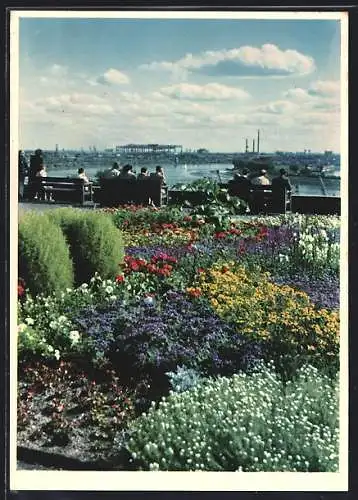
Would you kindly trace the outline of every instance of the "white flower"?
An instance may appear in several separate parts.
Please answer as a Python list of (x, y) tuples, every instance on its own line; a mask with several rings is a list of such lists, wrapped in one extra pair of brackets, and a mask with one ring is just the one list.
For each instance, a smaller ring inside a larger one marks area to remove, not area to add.
[(58, 319), (58, 322), (61, 323), (66, 321), (67, 320), (66, 316), (62, 315), (60, 315)]
[(60, 353), (58, 349), (56, 349), (54, 353), (55, 358), (58, 360), (60, 359)]
[(106, 293), (111, 294), (113, 293), (113, 287), (111, 286), (107, 286), (105, 290)]
[(49, 325), (51, 329), (56, 329), (57, 325), (58, 324), (54, 321), (51, 321)]
[(80, 339), (80, 335), (78, 331), (74, 330), (72, 331), (70, 331), (69, 336), (72, 344), (74, 344), (78, 343)]
[(66, 288), (66, 292), (69, 293), (73, 290), (70, 288)]
[(146, 296), (145, 298), (144, 296), (143, 302), (147, 305), (153, 305), (155, 301), (153, 297), (151, 296)]
[(22, 323), (18, 325), (18, 332), (21, 333), (25, 331), (27, 327), (28, 326), (24, 323)]
[(54, 348), (50, 345), (48, 345), (47, 348), (48, 352), (52, 353), (54, 350)]
[(34, 324), (34, 320), (32, 318), (28, 317), (25, 319), (25, 321), (28, 325), (32, 325)]

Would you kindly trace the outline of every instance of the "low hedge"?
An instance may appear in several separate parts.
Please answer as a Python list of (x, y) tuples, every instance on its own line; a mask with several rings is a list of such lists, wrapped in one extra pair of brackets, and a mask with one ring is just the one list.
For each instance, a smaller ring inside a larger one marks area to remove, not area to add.
[(18, 245), (18, 266), (19, 276), (24, 279), (26, 286), (33, 295), (41, 293), (46, 294), (57, 293), (67, 288), (72, 288), (74, 279), (73, 268), (68, 245), (65, 238), (61, 230), (54, 221), (49, 218), (47, 214), (32, 212), (28, 212), (19, 218)]
[(68, 208), (53, 211), (51, 217), (58, 223), (65, 235), (70, 247), (71, 256), (74, 264), (75, 282), (78, 285), (89, 281), (96, 272), (103, 278), (114, 278), (118, 271), (118, 266), (123, 260), (124, 254), (124, 250), (121, 232), (115, 226), (110, 215), (102, 212)]

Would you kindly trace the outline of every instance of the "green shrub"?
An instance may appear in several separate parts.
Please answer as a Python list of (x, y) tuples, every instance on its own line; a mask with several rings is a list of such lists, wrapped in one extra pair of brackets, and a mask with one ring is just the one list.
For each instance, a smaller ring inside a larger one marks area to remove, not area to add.
[(103, 278), (113, 278), (118, 272), (118, 266), (123, 261), (124, 253), (122, 234), (115, 226), (110, 215), (103, 212), (93, 211), (89, 211), (78, 209), (62, 209), (55, 211), (52, 215), (53, 219), (60, 225), (67, 239), (70, 246), (70, 250), (74, 265), (75, 277), (75, 282), (79, 285), (89, 281), (96, 272)]
[(65, 289), (73, 286), (73, 268), (70, 256), (69, 248), (65, 238), (60, 228), (45, 214), (33, 212), (28, 212), (19, 218), (18, 249), (19, 263), (18, 261), (19, 274), (25, 281), (27, 287), (33, 295), (41, 293), (48, 294), (53, 292), (57, 293)]
[(142, 469), (156, 470), (257, 471), (304, 471), (313, 472), (338, 470), (338, 381), (324, 375), (312, 366), (306, 366), (297, 371), (297, 377), (285, 385), (276, 373), (273, 366), (260, 364), (252, 375), (239, 373), (230, 378), (206, 379), (187, 392), (173, 393), (156, 406), (153, 402), (150, 410), (131, 423), (126, 446), (137, 466)]

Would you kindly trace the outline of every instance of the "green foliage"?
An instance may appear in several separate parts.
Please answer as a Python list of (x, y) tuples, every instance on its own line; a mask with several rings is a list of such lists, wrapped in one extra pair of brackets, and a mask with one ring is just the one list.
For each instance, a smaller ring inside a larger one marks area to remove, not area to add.
[(38, 295), (34, 299), (29, 293), (24, 300), (18, 303), (18, 352), (22, 360), (37, 358), (62, 359), (77, 355), (87, 358), (88, 352), (83, 337), (77, 330), (72, 319), (77, 316), (79, 312), (87, 307), (104, 306), (112, 303), (123, 294), (123, 287), (112, 280), (103, 280), (97, 273), (88, 284), (83, 283), (80, 287), (73, 289), (68, 288), (59, 294), (54, 294), (46, 296), (42, 294)]
[(295, 379), (285, 385), (274, 371), (274, 367), (259, 364), (256, 372), (250, 375), (239, 373), (230, 378), (222, 377), (201, 382), (189, 391), (173, 393), (158, 404), (153, 403), (148, 413), (141, 416), (131, 424), (127, 447), (137, 465), (146, 470), (175, 470), (186, 471), (195, 470), (218, 471), (274, 471), (309, 472), (338, 471), (338, 381), (330, 379), (311, 366), (305, 366), (298, 371)]
[(58, 222), (64, 233), (69, 243), (72, 258), (74, 263), (75, 277), (75, 281), (78, 285), (88, 282), (91, 278), (97, 272), (104, 278), (114, 277), (117, 273), (119, 264), (123, 261), (124, 253), (122, 234), (115, 226), (110, 216), (104, 212), (80, 210), (81, 209), (66, 209), (55, 210), (52, 216)]
[(181, 192), (178, 196), (181, 204), (188, 208), (192, 208), (193, 215), (205, 216), (207, 221), (215, 224), (217, 228), (222, 227), (224, 220), (233, 215), (243, 214), (247, 213), (247, 203), (238, 198), (230, 196), (227, 189), (223, 188), (215, 180), (207, 178), (203, 178), (186, 185), (180, 183), (172, 188)]
[(19, 275), (25, 280), (27, 288), (35, 295), (40, 293), (49, 294), (53, 292), (58, 293), (68, 287), (73, 286), (73, 268), (70, 256), (69, 248), (65, 238), (60, 228), (45, 214), (33, 212), (28, 212), (20, 217), (19, 222), (18, 252), (19, 260), (18, 266), (19, 270)]

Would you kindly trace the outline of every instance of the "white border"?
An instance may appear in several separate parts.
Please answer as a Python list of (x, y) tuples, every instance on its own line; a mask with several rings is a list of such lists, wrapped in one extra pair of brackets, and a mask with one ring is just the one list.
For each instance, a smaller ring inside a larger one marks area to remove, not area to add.
[(259, 491), (302, 491), (348, 491), (348, 485), (348, 226), (348, 14), (335, 12), (234, 12), (136, 11), (132, 12), (114, 11), (30, 11), (13, 9), (11, 13), (10, 30), (10, 86), (11, 90), (10, 103), (10, 199), (11, 206), (10, 229), (10, 260), (12, 281), (16, 282), (17, 270), (17, 222), (18, 214), (17, 191), (19, 70), (18, 65), (19, 35), (19, 18), (89, 18), (164, 19), (168, 18), (185, 19), (254, 19), (301, 20), (306, 19), (341, 20), (341, 214), (341, 327), (340, 434), (340, 471), (336, 473), (268, 473), (150, 472), (110, 472), (34, 471), (16, 470), (16, 422), (17, 362), (16, 342), (17, 296), (16, 283), (12, 283), (10, 302), (11, 347), (10, 356), (11, 385), (10, 398), (10, 420), (13, 424), (10, 434), (10, 490), (26, 490), (141, 491)]

